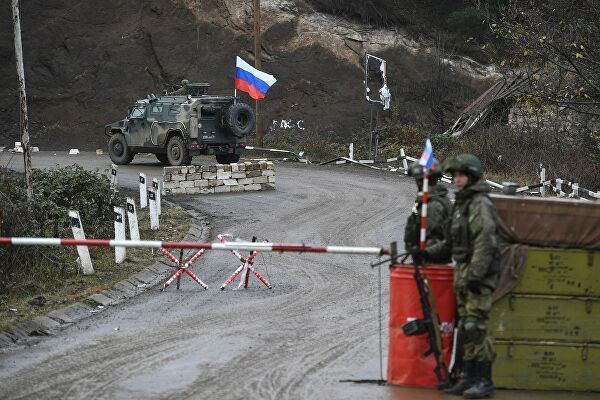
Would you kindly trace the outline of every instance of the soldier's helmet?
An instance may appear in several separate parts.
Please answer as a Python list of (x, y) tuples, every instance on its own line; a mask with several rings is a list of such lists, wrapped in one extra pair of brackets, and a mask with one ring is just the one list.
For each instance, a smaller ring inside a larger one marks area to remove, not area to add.
[[(422, 180), (424, 175), (423, 168), (418, 162), (413, 162), (410, 166), (408, 170), (408, 175), (413, 177), (417, 180)], [(429, 174), (430, 178), (441, 178), (443, 171), (437, 159), (434, 159), (432, 166), (429, 169)]]
[(480, 179), (483, 175), (483, 169), (482, 164), (478, 157), (472, 154), (464, 153), (451, 157), (445, 161), (444, 166), (444, 171), (451, 173), (456, 172), (461, 172), (474, 178), (475, 179)]

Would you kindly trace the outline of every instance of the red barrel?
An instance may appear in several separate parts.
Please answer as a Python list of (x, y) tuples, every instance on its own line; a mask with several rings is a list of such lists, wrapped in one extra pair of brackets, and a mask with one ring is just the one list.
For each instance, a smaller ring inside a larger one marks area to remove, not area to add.
[[(436, 363), (433, 353), (426, 357), (422, 354), (428, 349), (427, 334), (415, 336), (405, 336), (402, 330), (402, 325), (413, 319), (422, 319), (423, 315), (418, 292), (414, 278), (414, 266), (399, 264), (393, 266), (390, 273), (390, 301), (389, 344), (387, 376), (387, 384), (426, 387), (436, 387), (438, 383), (434, 370)], [(453, 287), (453, 268), (447, 265), (427, 265), (422, 271), (429, 281), (434, 297), (441, 324), (441, 331), (444, 357), (447, 366), (450, 360), (452, 349), (453, 330), (455, 323), (455, 308), (456, 302)]]

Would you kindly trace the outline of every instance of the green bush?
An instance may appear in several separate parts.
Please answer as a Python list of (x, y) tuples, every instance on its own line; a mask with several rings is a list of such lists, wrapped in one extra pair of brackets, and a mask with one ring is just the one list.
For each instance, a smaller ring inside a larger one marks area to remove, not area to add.
[[(0, 194), (3, 204), (0, 210), (0, 236), (23, 236), (36, 237), (61, 236), (72, 237), (67, 210), (79, 210), (87, 237), (111, 237), (113, 233), (113, 206), (122, 203), (122, 199), (115, 195), (111, 189), (109, 180), (100, 174), (86, 171), (77, 165), (49, 171), (33, 170), (33, 201), (27, 201), (24, 176), (7, 170), (0, 171)], [(78, 273), (74, 261), (76, 257), (73, 248), (44, 247), (37, 246), (27, 247), (14, 247), (0, 246), (0, 294), (5, 295), (11, 290), (22, 290), (29, 291), (36, 283), (60, 279), (71, 273)]]

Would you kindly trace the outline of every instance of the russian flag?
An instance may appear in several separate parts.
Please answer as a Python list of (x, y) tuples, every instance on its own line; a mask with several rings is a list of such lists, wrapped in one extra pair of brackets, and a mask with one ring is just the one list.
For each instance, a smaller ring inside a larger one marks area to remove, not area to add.
[(275, 77), (264, 72), (258, 70), (251, 66), (238, 56), (236, 59), (236, 65), (235, 88), (248, 93), (250, 97), (256, 100), (261, 100), (265, 98), (265, 94), (276, 81)]
[(425, 148), (419, 160), (419, 165), (426, 167), (424, 168), (429, 168), (432, 166), (434, 159), (433, 151), (432, 146), (430, 139), (427, 139), (426, 142)]

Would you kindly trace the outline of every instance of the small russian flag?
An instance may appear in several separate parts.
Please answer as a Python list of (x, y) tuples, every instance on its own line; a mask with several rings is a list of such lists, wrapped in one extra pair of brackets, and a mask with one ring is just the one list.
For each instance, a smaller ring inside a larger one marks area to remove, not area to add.
[(261, 100), (265, 98), (265, 94), (276, 81), (275, 77), (264, 72), (257, 70), (238, 56), (236, 58), (236, 65), (235, 88), (248, 93), (250, 97), (256, 100)]
[(433, 151), (432, 146), (430, 139), (426, 140), (425, 148), (419, 160), (419, 165), (426, 167), (424, 168), (429, 168), (433, 165), (434, 159)]

